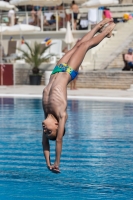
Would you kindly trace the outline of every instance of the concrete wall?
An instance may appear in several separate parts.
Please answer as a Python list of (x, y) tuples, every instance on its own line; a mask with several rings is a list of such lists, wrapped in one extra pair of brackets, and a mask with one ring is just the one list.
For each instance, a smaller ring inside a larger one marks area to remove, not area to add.
[(133, 84), (133, 72), (120, 72), (98, 71), (93, 71), (89, 72), (80, 72), (79, 76), (78, 77), (77, 83), (77, 87), (83, 88), (91, 88), (108, 89), (126, 89), (130, 88), (130, 85)]
[[(133, 84), (133, 73), (132, 71), (128, 72), (123, 72), (125, 71), (120, 72), (100, 71), (90, 71), (84, 72), (86, 71), (80, 71), (77, 81), (77, 87), (80, 88), (92, 88), (111, 89), (126, 89), (130, 88), (130, 85)], [(15, 75), (14, 73), (15, 83), (17, 85), (28, 85), (29, 83), (29, 74), (31, 74), (32, 73), (30, 68), (26, 67), (26, 68), (20, 66), (15, 68)], [(41, 84), (41, 85), (45, 85), (45, 81), (44, 72), (43, 74)]]

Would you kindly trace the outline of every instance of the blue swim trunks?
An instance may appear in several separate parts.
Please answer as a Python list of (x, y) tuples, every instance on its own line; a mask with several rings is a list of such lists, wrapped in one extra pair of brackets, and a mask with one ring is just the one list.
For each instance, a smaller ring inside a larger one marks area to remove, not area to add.
[(52, 74), (55, 74), (61, 72), (68, 72), (70, 75), (72, 80), (75, 79), (75, 78), (78, 74), (78, 72), (74, 70), (69, 66), (65, 63), (62, 63), (62, 64), (55, 66), (54, 70), (53, 70)]

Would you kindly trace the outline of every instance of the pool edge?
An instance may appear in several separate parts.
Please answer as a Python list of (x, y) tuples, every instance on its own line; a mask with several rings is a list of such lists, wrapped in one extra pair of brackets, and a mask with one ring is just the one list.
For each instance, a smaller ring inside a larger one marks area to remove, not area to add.
[[(90, 100), (105, 101), (129, 101), (133, 102), (133, 98), (131, 97), (113, 97), (97, 96), (72, 96), (68, 95), (67, 98), (69, 100)], [(41, 99), (42, 97), (42, 95), (30, 94), (0, 94), (0, 97), (6, 97), (21, 98), (37, 98)]]

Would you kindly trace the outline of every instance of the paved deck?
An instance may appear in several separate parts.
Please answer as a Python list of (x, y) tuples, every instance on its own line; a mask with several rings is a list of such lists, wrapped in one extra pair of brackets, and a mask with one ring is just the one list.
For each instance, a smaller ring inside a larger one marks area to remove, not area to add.
[[(83, 89), (79, 88), (81, 89), (73, 90), (68, 89), (68, 99), (88, 99), (103, 100), (107, 100), (129, 101), (133, 101), (133, 90), (118, 90), (100, 89)], [(0, 97), (19, 97), (41, 98), (42, 96), (42, 92), (44, 88), (44, 86), (39, 86), (21, 85), (23, 86), (20, 85), (16, 86), (0, 86)]]

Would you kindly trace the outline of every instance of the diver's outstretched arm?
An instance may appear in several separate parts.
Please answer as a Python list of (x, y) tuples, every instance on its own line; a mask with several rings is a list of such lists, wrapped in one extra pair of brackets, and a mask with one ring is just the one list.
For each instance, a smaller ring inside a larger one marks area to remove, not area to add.
[(43, 131), (42, 141), (43, 151), (47, 166), (49, 170), (51, 170), (51, 166), (50, 157), (50, 148), (49, 141), (46, 137), (44, 132)]

